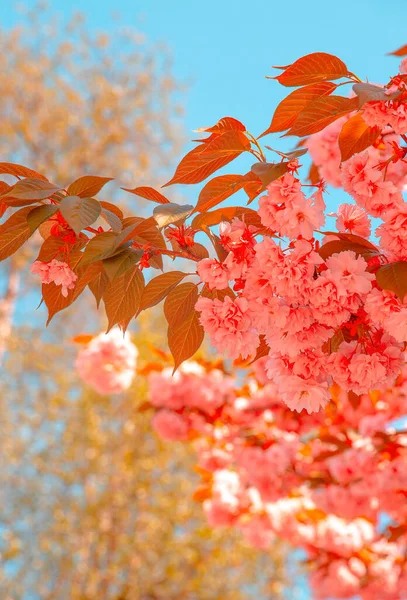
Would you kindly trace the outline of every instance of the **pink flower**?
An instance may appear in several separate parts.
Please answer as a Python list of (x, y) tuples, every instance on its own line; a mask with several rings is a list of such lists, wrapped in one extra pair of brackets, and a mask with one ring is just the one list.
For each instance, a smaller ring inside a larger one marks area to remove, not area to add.
[(369, 213), (376, 217), (381, 216), (385, 211), (401, 204), (402, 198), (398, 188), (389, 180), (384, 180), (384, 172), (377, 168), (379, 161), (375, 155), (366, 151), (353, 156), (342, 165), (342, 181), (344, 190), (354, 197), (357, 203)]
[(341, 157), (338, 141), (339, 134), (343, 125), (348, 119), (348, 117), (342, 117), (321, 131), (312, 135), (307, 139), (305, 144), (308, 149), (313, 162), (318, 168), (321, 178), (329, 184), (335, 187), (341, 187), (341, 173), (340, 169)]
[(380, 236), (380, 246), (389, 253), (392, 261), (407, 260), (407, 207), (404, 203), (403, 205), (388, 211), (383, 217), (383, 224), (377, 228), (377, 235)]
[(157, 412), (152, 419), (152, 426), (159, 436), (166, 440), (177, 440), (184, 441), (188, 439), (188, 433), (189, 429), (188, 424), (182, 416), (169, 410), (164, 409)]
[(327, 259), (326, 262), (331, 280), (336, 284), (339, 294), (345, 296), (351, 294), (366, 294), (371, 290), (372, 286), (371, 282), (375, 279), (373, 274), (366, 272), (367, 264), (363, 257), (356, 255), (354, 251), (346, 251), (334, 254)]
[(195, 309), (201, 313), (200, 321), (206, 332), (210, 335), (212, 342), (218, 351), (226, 353), (230, 358), (237, 358), (240, 354), (244, 359), (255, 353), (259, 341), (258, 334), (253, 330), (252, 315), (248, 302), (244, 297), (239, 297), (233, 300), (229, 297), (225, 297), (222, 303), (219, 299), (212, 300), (208, 298), (201, 297), (196, 304)]
[(400, 102), (397, 100), (379, 101), (374, 101), (366, 103), (363, 108), (362, 117), (369, 126), (379, 126), (382, 130), (385, 126), (389, 125), (396, 134), (405, 134), (407, 131), (407, 112), (405, 102)]
[(305, 409), (308, 413), (318, 412), (320, 409), (325, 407), (331, 398), (327, 382), (319, 383), (312, 379), (306, 380), (298, 376), (285, 377), (281, 380), (280, 391), (282, 399), (290, 409), (300, 412)]
[(200, 261), (197, 266), (197, 271), (199, 276), (204, 283), (207, 283), (210, 289), (224, 289), (228, 287), (229, 279), (228, 272), (224, 265), (215, 259), (207, 258)]
[(399, 66), (399, 72), (403, 74), (407, 74), (407, 58), (406, 56), (401, 62)]
[(101, 333), (79, 352), (75, 364), (78, 374), (82, 380), (100, 394), (106, 395), (120, 393), (129, 388), (134, 376), (138, 354), (136, 346), (132, 343), (128, 334), (123, 335), (119, 329), (113, 329), (107, 334)]
[(56, 285), (61, 285), (62, 287), (61, 293), (66, 298), (68, 294), (68, 290), (75, 288), (75, 283), (78, 277), (65, 262), (54, 259), (48, 263), (36, 261), (31, 265), (31, 272), (39, 275), (43, 284), (48, 284), (52, 282)]
[(271, 183), (268, 187), (268, 196), (260, 197), (258, 213), (264, 225), (273, 231), (277, 231), (280, 235), (293, 239), (300, 237), (311, 239), (315, 230), (319, 229), (325, 223), (324, 212), (325, 206), (322, 199), (321, 193), (314, 194), (310, 199), (306, 199), (302, 191), (300, 182), (290, 174), (286, 174), (285, 176)]
[(369, 237), (370, 233), (370, 221), (368, 215), (364, 210), (357, 206), (349, 204), (341, 204), (338, 209), (336, 224), (338, 231), (343, 232), (347, 231), (353, 234), (363, 237)]

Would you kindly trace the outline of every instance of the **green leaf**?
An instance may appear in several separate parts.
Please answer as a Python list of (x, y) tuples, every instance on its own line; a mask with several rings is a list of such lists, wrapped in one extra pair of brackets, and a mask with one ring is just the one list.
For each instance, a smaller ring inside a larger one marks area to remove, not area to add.
[(60, 202), (60, 210), (62, 215), (76, 234), (78, 235), (81, 231), (95, 222), (101, 213), (101, 207), (98, 201), (90, 197), (83, 198), (76, 196), (67, 196)]
[(27, 222), (31, 233), (33, 233), (42, 223), (46, 221), (51, 217), (59, 210), (59, 205), (49, 204), (33, 208), (27, 215)]

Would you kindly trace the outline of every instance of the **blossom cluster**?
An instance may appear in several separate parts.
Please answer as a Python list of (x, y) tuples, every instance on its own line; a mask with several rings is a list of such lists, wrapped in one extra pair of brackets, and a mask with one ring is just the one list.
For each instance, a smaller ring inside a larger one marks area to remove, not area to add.
[[(377, 275), (386, 266), (407, 260), (407, 207), (402, 194), (407, 181), (407, 147), (401, 145), (407, 138), (407, 94), (403, 81), (399, 89), (393, 83), (387, 99), (366, 102), (360, 112), (367, 126), (377, 126), (378, 138), (375, 144), (341, 162), (338, 137), (347, 116), (307, 139), (306, 144), (322, 179), (315, 185), (316, 191), (306, 194), (310, 184), (302, 184), (298, 175), (298, 159), (290, 160), (286, 174), (267, 185), (267, 194), (260, 198), (258, 212), (262, 227), (245, 224), (244, 216), (220, 225), (220, 242), (226, 254), (226, 259), (205, 258), (198, 264), (197, 271), (201, 281), (211, 290), (222, 291), (232, 282), (234, 294), (214, 297), (201, 296), (196, 305), (200, 320), (214, 347), (229, 358), (254, 358), (262, 342), (268, 345), (267, 377), (278, 386), (278, 394), (292, 410), (315, 412), (326, 406), (330, 398), (330, 387), (336, 382), (344, 391), (359, 395), (393, 386), (404, 362), (403, 352), (407, 339), (407, 299), (402, 291), (396, 295), (397, 273), (389, 289), (382, 285)], [(323, 197), (326, 183), (342, 187), (354, 201), (340, 205), (335, 215), (337, 232), (323, 231), (326, 209)], [(372, 218), (381, 220), (374, 233), (380, 241), (378, 247), (368, 240), (373, 225)]]
[[(202, 501), (209, 524), (214, 527), (235, 527), (258, 549), (267, 549), (276, 536), (307, 552), (313, 598), (353, 598), (356, 594), (364, 600), (404, 600), (407, 587), (407, 475), (405, 469), (407, 457), (407, 433), (394, 425), (407, 411), (407, 370), (405, 366), (392, 389), (361, 395), (359, 403), (352, 406), (346, 391), (335, 385), (330, 391), (332, 400), (325, 410), (310, 415), (291, 411), (279, 395), (277, 386), (267, 379), (267, 357), (254, 362), (254, 371), (241, 387), (221, 366), (199, 361), (185, 363), (175, 383), (168, 368), (149, 374), (150, 401), (155, 410), (153, 424), (159, 435), (168, 440), (193, 440), (202, 480), (194, 499)], [(389, 525), (384, 527), (383, 513)], [(214, 407), (214, 393), (218, 400)]]
[(128, 389), (134, 378), (138, 355), (138, 349), (132, 342), (128, 333), (124, 334), (116, 327), (107, 334), (101, 333), (89, 341), (80, 351), (76, 359), (75, 366), (78, 374), (81, 379), (98, 393), (102, 395), (118, 394)]

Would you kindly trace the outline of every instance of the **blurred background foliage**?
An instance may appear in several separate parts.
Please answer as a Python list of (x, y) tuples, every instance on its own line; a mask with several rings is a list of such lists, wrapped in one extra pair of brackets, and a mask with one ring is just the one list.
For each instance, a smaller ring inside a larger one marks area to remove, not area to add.
[[(196, 483), (193, 451), (187, 445), (161, 442), (151, 430), (149, 413), (138, 410), (146, 399), (146, 383), (141, 377), (123, 397), (102, 397), (80, 387), (73, 366), (77, 348), (69, 341), (76, 332), (97, 333), (101, 327), (91, 296), (85, 296), (74, 308), (58, 315), (46, 333), (44, 315), (35, 317), (33, 283), (26, 269), (35, 257), (37, 243), (34, 237), (30, 250), (8, 264), (1, 273), (0, 328), (0, 354), (3, 360), (0, 384), (0, 505), (0, 597), (9, 600), (202, 600), (281, 599), (286, 581), (285, 549), (277, 544), (267, 553), (251, 549), (236, 532), (209, 529), (199, 504), (191, 500)], [(180, 119), (185, 89), (172, 77), (170, 60), (164, 46), (151, 46), (139, 32), (118, 27), (117, 35), (92, 34), (81, 16), (62, 24), (41, 5), (24, 15), (18, 28), (0, 31), (0, 84), (2, 90), (0, 148), (1, 160), (24, 164), (46, 174), (50, 180), (66, 183), (85, 173), (117, 177), (121, 186), (162, 181), (163, 172), (175, 165), (183, 137)], [(162, 324), (151, 316), (134, 335), (142, 358), (147, 356), (149, 343), (163, 344)], [(83, 309), (92, 301), (92, 317)]]

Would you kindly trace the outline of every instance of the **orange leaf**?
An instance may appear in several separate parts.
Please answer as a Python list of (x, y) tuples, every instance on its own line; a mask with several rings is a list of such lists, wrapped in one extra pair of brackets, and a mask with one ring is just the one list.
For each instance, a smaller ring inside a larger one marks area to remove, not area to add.
[(348, 74), (348, 70), (345, 64), (337, 57), (330, 54), (317, 52), (302, 57), (287, 67), (284, 67), (284, 72), (278, 76), (273, 78), (278, 80), (280, 84), (290, 87), (294, 87), (306, 85), (320, 81), (325, 81), (344, 77)]
[(407, 294), (407, 262), (403, 261), (399, 261), (384, 266), (379, 269), (376, 274), (376, 281), (380, 288), (384, 290), (389, 290), (395, 293), (399, 297), (402, 302)]
[(99, 202), (102, 208), (111, 212), (117, 216), (122, 221), (124, 217), (123, 213), (120, 208), (116, 205), (109, 202), (103, 201)]
[(117, 323), (123, 324), (122, 328), (125, 330), (130, 321), (140, 310), (142, 296), (144, 288), (144, 277), (137, 265), (131, 270), (126, 272), (119, 278), (108, 284), (106, 291), (103, 297), (108, 321), (108, 331)]
[(70, 254), (70, 267), (74, 270), (78, 277), (75, 283), (75, 287), (69, 290), (66, 297), (62, 295), (62, 287), (56, 285), (52, 282), (48, 284), (43, 284), (42, 289), (43, 298), (48, 310), (48, 315), (47, 326), (55, 314), (65, 309), (75, 301), (84, 290), (87, 285), (95, 278), (102, 269), (101, 263), (96, 263), (82, 267), (78, 266), (81, 258), (81, 253), (76, 251), (75, 255)]
[(341, 153), (341, 160), (346, 161), (355, 154), (361, 152), (372, 145), (376, 140), (380, 133), (380, 128), (376, 126), (372, 127), (367, 125), (361, 115), (358, 113), (348, 120), (343, 126), (339, 136), (339, 146)]
[(241, 189), (247, 181), (246, 176), (229, 174), (231, 175), (223, 175), (216, 177), (208, 182), (201, 190), (195, 210), (199, 212), (204, 212), (212, 208)]
[(109, 283), (109, 279), (106, 272), (103, 269), (92, 281), (88, 283), (88, 287), (94, 296), (96, 300), (97, 309), (99, 307), (100, 303), (103, 296)]
[(0, 262), (13, 254), (28, 240), (31, 235), (30, 229), (27, 220), (27, 216), (31, 210), (31, 207), (26, 207), (16, 212), (6, 221), (0, 226)]
[(399, 57), (407, 56), (407, 44), (402, 46), (396, 50), (388, 54)]
[(312, 163), (309, 170), (307, 180), (312, 184), (317, 184), (321, 179), (321, 178), (318, 167), (313, 163)]
[(160, 204), (165, 204), (171, 202), (167, 198), (153, 188), (145, 186), (143, 187), (137, 187), (133, 189), (126, 188), (122, 188), (123, 190), (149, 200), (156, 202)]
[(23, 166), (17, 164), (4, 162), (0, 162), (0, 174), (6, 174), (11, 175), (15, 177), (22, 177), (26, 178), (26, 177), (39, 179), (43, 180), (48, 181), (46, 177), (40, 174), (33, 170)]
[[(242, 152), (250, 149), (251, 145), (249, 140), (243, 132), (239, 131), (227, 131), (219, 135), (217, 135), (208, 143), (202, 144), (197, 148), (200, 148), (201, 152), (209, 156), (211, 154), (215, 155), (224, 154), (232, 154), (236, 152)], [(206, 143), (209, 140), (205, 140)]]
[(154, 306), (163, 300), (171, 291), (186, 275), (186, 274), (179, 271), (170, 271), (161, 275), (160, 275), (149, 281), (143, 292), (141, 303), (141, 310)]
[(72, 338), (72, 341), (77, 344), (87, 344), (94, 339), (94, 335), (88, 334), (81, 334)]
[(166, 299), (164, 305), (164, 313), (170, 328), (176, 328), (187, 318), (190, 313), (194, 311), (194, 307), (198, 298), (198, 289), (196, 285), (190, 282), (187, 282), (179, 285), (171, 290)]
[[(28, 178), (17, 182), (4, 193), (1, 197), (4, 200), (10, 199), (11, 201), (16, 200), (27, 204), (48, 198), (61, 189), (60, 187), (53, 184), (47, 180), (32, 178)], [(19, 204), (13, 203), (15, 206)]]
[(264, 189), (273, 181), (278, 179), (286, 173), (288, 169), (288, 162), (270, 163), (259, 162), (254, 164), (251, 168), (253, 173), (261, 180), (263, 188)]
[(296, 135), (301, 137), (315, 133), (321, 130), (339, 118), (358, 109), (359, 103), (358, 98), (347, 98), (339, 96), (329, 96), (327, 97), (318, 98), (307, 105), (303, 111), (301, 112), (291, 128), (285, 135)]
[(214, 289), (212, 290), (211, 291), (205, 283), (205, 286), (203, 287), (200, 295), (204, 297), (207, 297), (213, 299), (218, 299), (222, 302), (226, 296), (227, 296), (233, 299), (236, 297), (234, 293), (229, 287), (222, 290)]
[(269, 128), (258, 137), (260, 138), (268, 134), (283, 131), (287, 129), (292, 125), (299, 114), (310, 102), (316, 98), (330, 95), (336, 88), (336, 84), (329, 82), (319, 82), (317, 83), (308, 85), (292, 92), (278, 105), (275, 111)]
[(82, 176), (69, 185), (67, 189), (68, 195), (74, 196), (78, 196), (82, 198), (95, 196), (110, 180), (111, 182), (113, 178), (102, 177), (96, 176)]
[[(319, 249), (320, 256), (325, 260), (333, 254), (345, 251), (350, 250), (361, 256), (367, 260), (373, 256), (377, 256), (381, 253), (372, 245), (368, 245), (357, 241), (342, 239), (341, 239), (328, 242)], [(357, 236), (352, 237), (366, 241)]]
[(206, 213), (202, 213), (196, 216), (192, 222), (191, 226), (195, 229), (200, 229), (216, 225), (223, 221), (232, 221), (232, 219), (236, 217), (244, 220), (247, 225), (252, 225), (261, 228), (262, 224), (259, 216), (257, 212), (249, 208), (236, 206), (237, 207), (228, 207), (222, 208)]
[(232, 161), (245, 150), (250, 149), (250, 142), (242, 132), (238, 131), (227, 131), (226, 133), (216, 136), (214, 140), (208, 144), (202, 144), (191, 151), (181, 160), (172, 179), (163, 186), (164, 187), (175, 183), (190, 184), (199, 183), (224, 166)]
[(184, 320), (175, 326), (169, 327), (168, 334), (168, 342), (171, 353), (174, 359), (174, 372), (186, 360), (193, 356), (200, 347), (204, 338), (204, 331), (199, 321), (199, 315), (194, 309)]
[(236, 119), (232, 117), (224, 117), (217, 122), (214, 126), (207, 128), (200, 128), (195, 131), (201, 132), (222, 133), (229, 130), (240, 131), (246, 131), (245, 126), (241, 122)]

